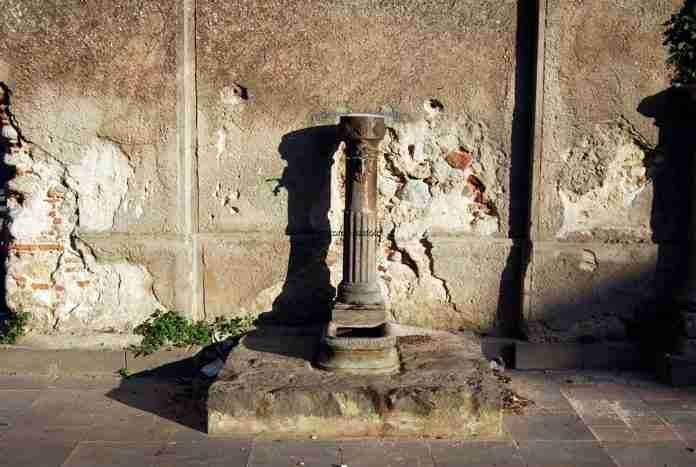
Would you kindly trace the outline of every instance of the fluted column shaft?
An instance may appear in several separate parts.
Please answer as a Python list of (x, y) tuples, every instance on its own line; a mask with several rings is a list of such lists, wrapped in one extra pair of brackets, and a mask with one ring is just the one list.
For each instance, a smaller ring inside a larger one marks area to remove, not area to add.
[(346, 192), (343, 237), (344, 252), (343, 257), (343, 279), (338, 289), (338, 301), (345, 304), (371, 305), (384, 303), (376, 273), (376, 257), (379, 238), (377, 210), (377, 190), (379, 143), (384, 136), (386, 131), (383, 118), (376, 116), (349, 116), (342, 117), (339, 126), (339, 135), (346, 145)]

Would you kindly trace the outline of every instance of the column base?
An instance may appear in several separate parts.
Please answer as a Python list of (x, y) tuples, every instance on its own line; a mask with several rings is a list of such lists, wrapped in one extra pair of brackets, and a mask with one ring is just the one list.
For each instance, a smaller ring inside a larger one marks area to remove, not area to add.
[(339, 303), (355, 305), (378, 305), (384, 308), (385, 302), (379, 285), (375, 283), (351, 283), (343, 282), (339, 284), (337, 292), (337, 302)]
[(388, 335), (385, 306), (379, 305), (352, 305), (336, 302), (332, 310), (332, 319), (327, 325), (320, 342), (320, 349), (317, 363), (319, 367), (329, 371), (340, 373), (370, 375), (395, 373), (399, 371), (400, 365), (396, 344), (396, 336)]

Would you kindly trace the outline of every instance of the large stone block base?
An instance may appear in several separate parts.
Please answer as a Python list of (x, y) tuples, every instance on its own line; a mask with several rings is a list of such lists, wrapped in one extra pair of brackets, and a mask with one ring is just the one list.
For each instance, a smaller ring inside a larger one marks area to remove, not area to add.
[(502, 435), (501, 397), (503, 385), (488, 368), (477, 347), (462, 337), (438, 336), (418, 336), (400, 337), (398, 345), (401, 361), (401, 370), (398, 374), (378, 376), (363, 376), (336, 374), (314, 368), (312, 364), (318, 350), (320, 330), (300, 331), (287, 328), (266, 328), (250, 332), (232, 352), (220, 377), (210, 386), (207, 405), (209, 434), (225, 435), (270, 433), (274, 435), (297, 436), (314, 435), (324, 437), (422, 434), (463, 438), (493, 438)]

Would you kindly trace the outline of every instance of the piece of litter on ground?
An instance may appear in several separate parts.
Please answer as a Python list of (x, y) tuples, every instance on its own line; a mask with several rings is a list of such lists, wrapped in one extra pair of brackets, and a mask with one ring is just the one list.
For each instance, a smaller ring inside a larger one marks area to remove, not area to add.
[(207, 377), (215, 377), (221, 371), (224, 366), (224, 362), (219, 358), (214, 361), (202, 367), (200, 371)]
[(490, 368), (491, 370), (498, 371), (504, 371), (505, 369), (505, 364), (502, 358), (498, 357), (489, 362)]
[(311, 435), (310, 438), (312, 440), (316, 440), (317, 438), (317, 436), (315, 435)]

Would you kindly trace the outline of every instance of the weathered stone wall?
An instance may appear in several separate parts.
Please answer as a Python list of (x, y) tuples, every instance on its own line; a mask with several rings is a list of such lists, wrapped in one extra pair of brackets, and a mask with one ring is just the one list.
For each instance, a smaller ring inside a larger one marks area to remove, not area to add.
[(516, 1), (457, 1), (379, 2), (360, 0), (330, 2), (316, 1), (238, 2), (197, 1), (198, 97), (200, 221), (206, 311), (209, 315), (269, 311), (283, 317), (319, 311), (330, 300), (341, 277), (341, 237), (321, 238), (329, 231), (340, 232), (342, 221), (343, 153), (334, 145), (336, 114), (347, 111), (380, 112), (390, 115), (379, 184), (383, 234), (378, 269), (394, 320), (442, 328), (490, 327), (494, 322), (501, 292), (501, 273), (511, 252), (511, 242), (505, 240), (508, 231), (512, 112), (514, 108)]
[(551, 0), (547, 5), (544, 50), (541, 114), (537, 120), (542, 130), (534, 167), (533, 227), (532, 234), (534, 250), (528, 270), (525, 330), (533, 341), (625, 340), (645, 315), (661, 306), (678, 276), (678, 246), (684, 239), (686, 215), (684, 165), (670, 146), (669, 139), (654, 116), (666, 106), (662, 94), (670, 86), (662, 40), (663, 23), (683, 4), (678, 0), (608, 2), (600, 0), (578, 2)]
[[(9, 309), (30, 311), (35, 333), (126, 333), (158, 308), (175, 309), (198, 319), (252, 313), (294, 322), (325, 311), (341, 275), (343, 148), (334, 141), (338, 113), (381, 112), (388, 116), (379, 179), (382, 237), (377, 269), (395, 321), (438, 328), (487, 330), (520, 325), (532, 340), (624, 339), (638, 312), (663, 292), (655, 270), (673, 270), (681, 237), (679, 166), (656, 147), (664, 138), (653, 125), (667, 81), (660, 26), (682, 3), (677, 0), (603, 2), (547, 1), (539, 60), (541, 82), (532, 194), (525, 187), (531, 159), (524, 134), (532, 112), (526, 100), (533, 93), (530, 6), (514, 0), (323, 1), (315, 0), (232, 1), (192, 0), (7, 0), (0, 11), (0, 79), (11, 91), (2, 145), (10, 179), (6, 289)], [(526, 206), (531, 197), (532, 251), (524, 265)], [(523, 322), (517, 323), (525, 270)]]

